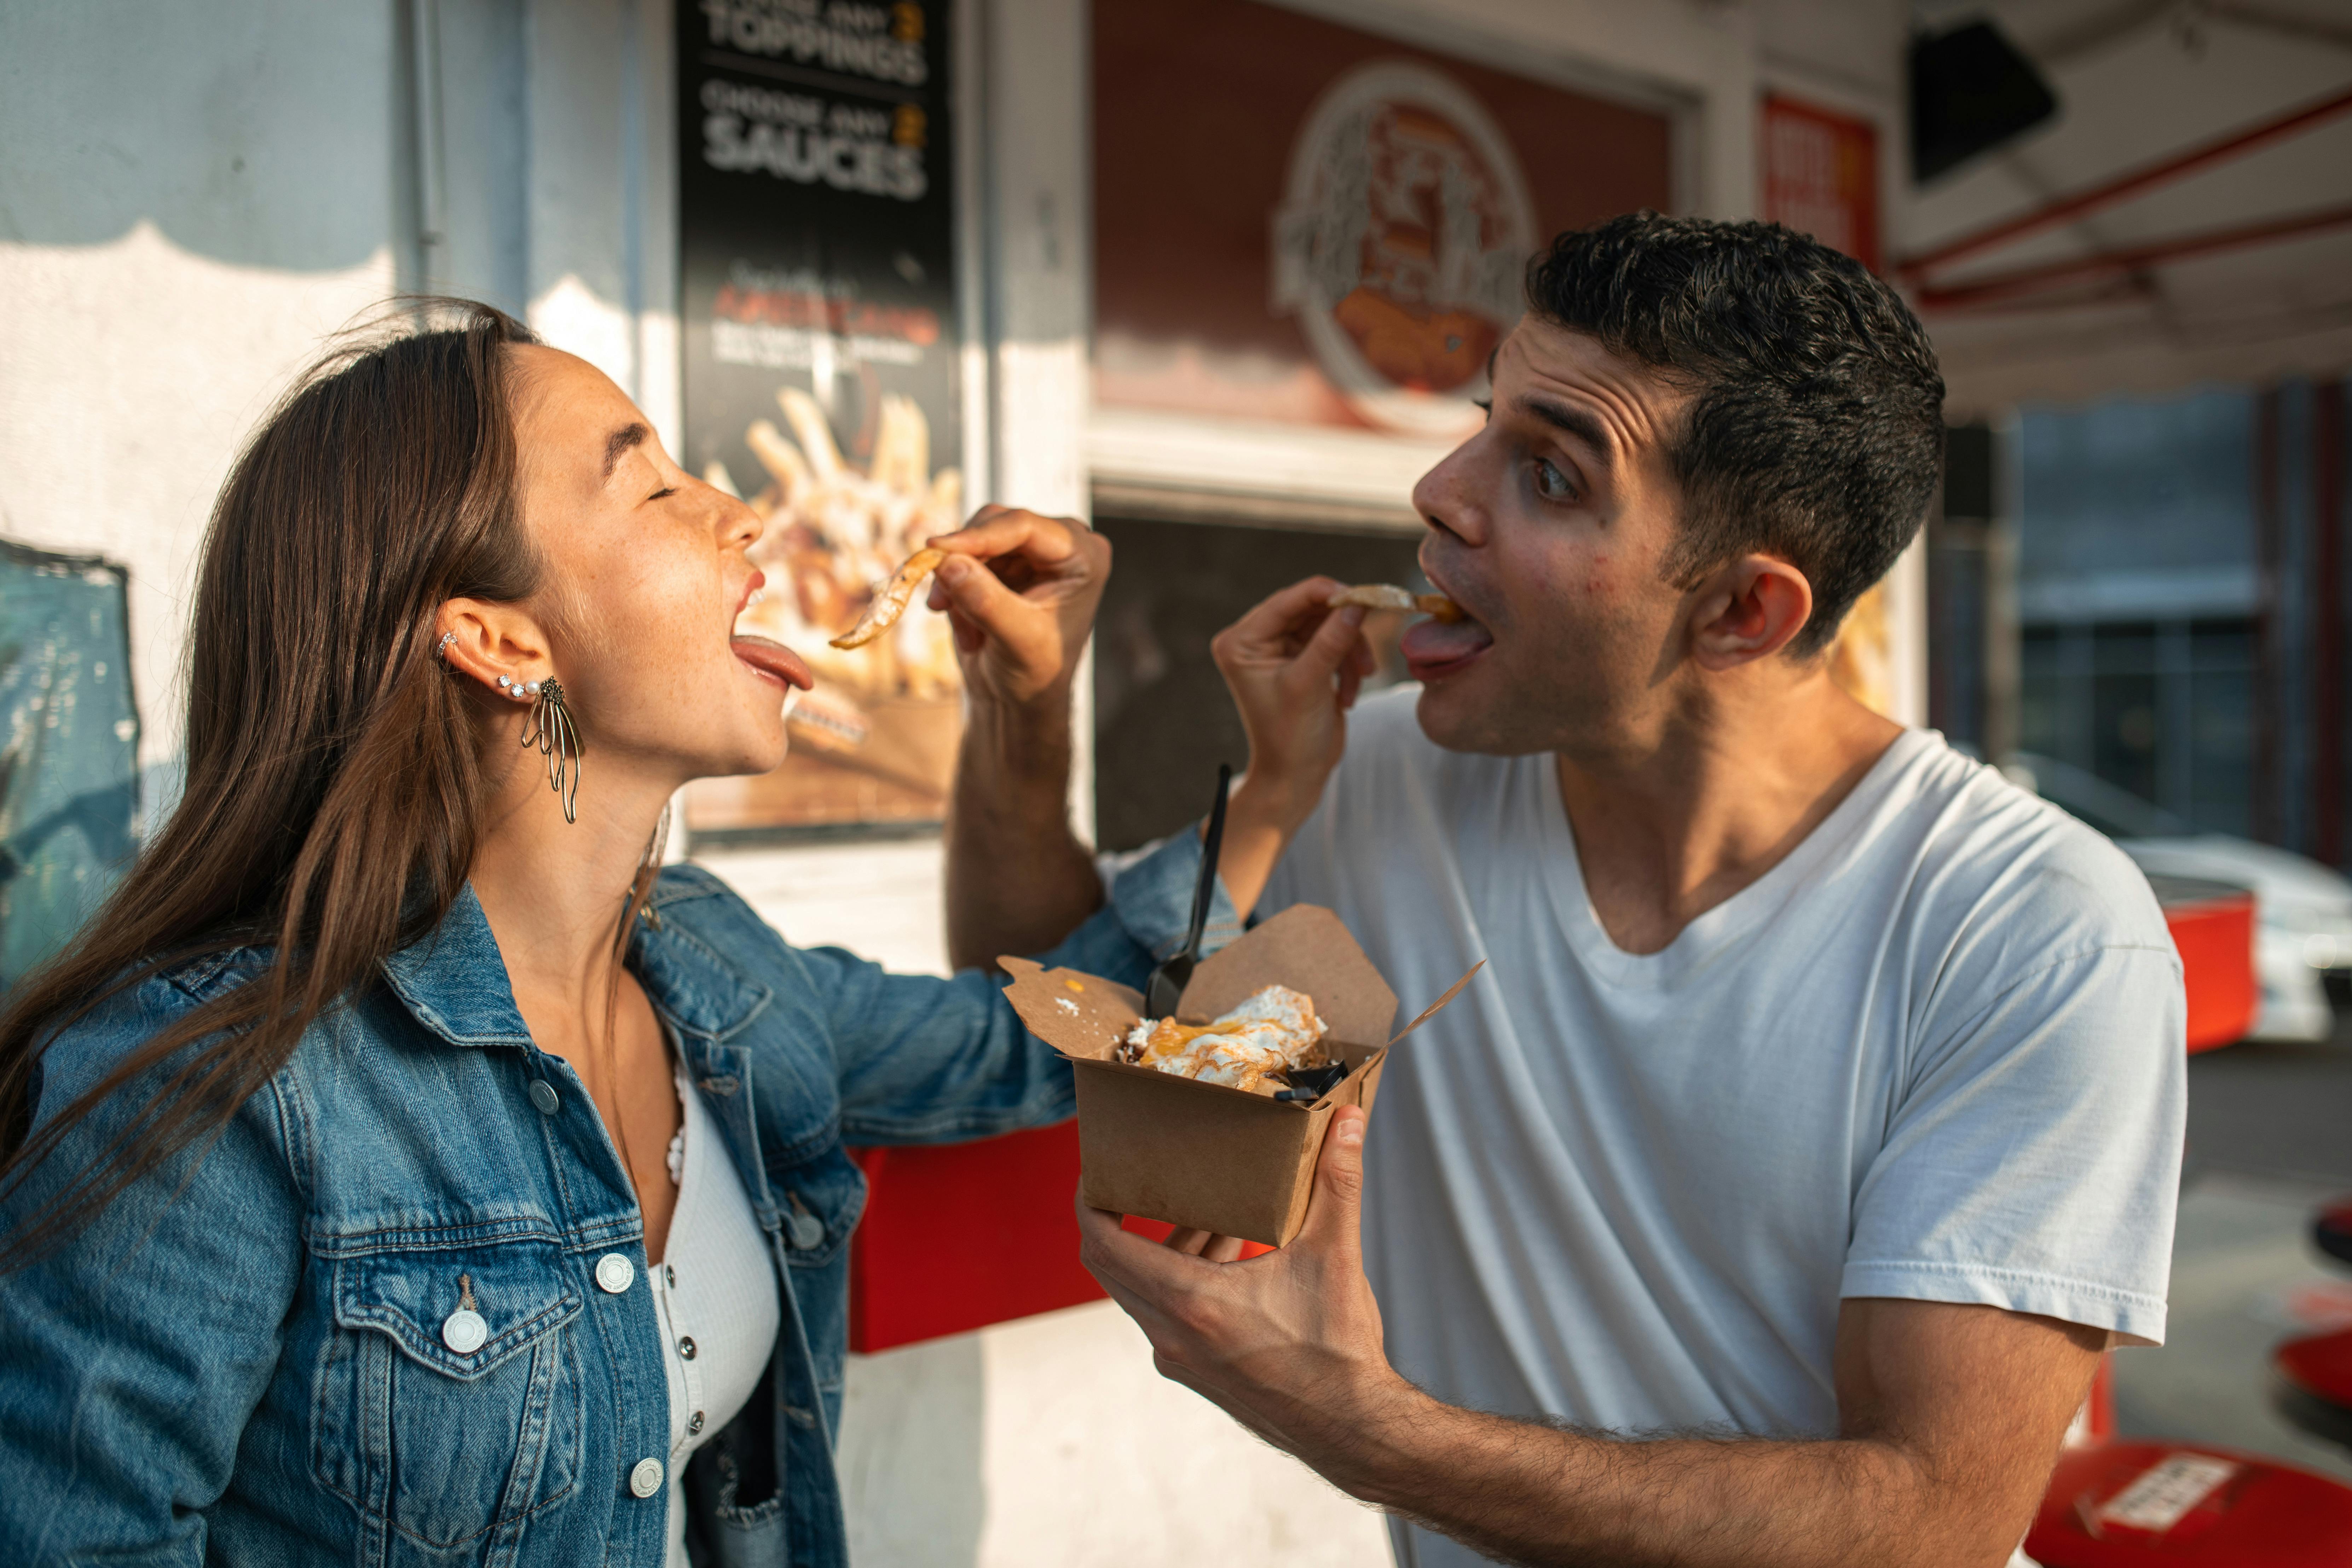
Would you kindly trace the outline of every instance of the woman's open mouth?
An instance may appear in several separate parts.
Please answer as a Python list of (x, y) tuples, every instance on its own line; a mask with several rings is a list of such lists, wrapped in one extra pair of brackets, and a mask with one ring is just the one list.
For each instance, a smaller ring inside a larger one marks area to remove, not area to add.
[(1447, 679), (1465, 669), (1486, 653), (1495, 642), (1492, 635), (1484, 625), (1470, 616), (1465, 609), (1462, 619), (1451, 622), (1423, 620), (1405, 628), (1399, 645), (1412, 678), (1425, 684)]
[(738, 634), (730, 638), (730, 648), (736, 658), (760, 676), (784, 689), (813, 689), (814, 679), (801, 657), (783, 645), (768, 637)]

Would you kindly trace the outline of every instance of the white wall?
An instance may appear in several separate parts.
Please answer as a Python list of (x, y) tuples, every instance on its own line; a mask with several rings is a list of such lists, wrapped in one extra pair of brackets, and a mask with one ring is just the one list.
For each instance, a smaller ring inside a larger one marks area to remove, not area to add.
[(258, 0), (199, 6), (81, 0), (0, 7), (0, 532), (47, 548), (105, 555), (130, 567), (133, 667), (144, 728), (142, 763), (167, 764), (181, 749), (179, 675), (186, 609), (208, 510), (245, 437), (329, 337), (404, 289), (458, 290), (522, 312), (543, 335), (605, 367), (671, 437), (677, 418), (667, 5), (660, 0), (404, 0), (360, 6)]
[(89, 0), (71, 5), (15, 5), (0, 10), (0, 532), (43, 547), (110, 556), (130, 567), (133, 669), (144, 722), (142, 762), (159, 763), (180, 748), (176, 680), (184, 614), (206, 513), (243, 437), (328, 333), (391, 291), (395, 272), (394, 182), (388, 149), (395, 115), (393, 16), (389, 7), (317, 7), (292, 1), (188, 8)]

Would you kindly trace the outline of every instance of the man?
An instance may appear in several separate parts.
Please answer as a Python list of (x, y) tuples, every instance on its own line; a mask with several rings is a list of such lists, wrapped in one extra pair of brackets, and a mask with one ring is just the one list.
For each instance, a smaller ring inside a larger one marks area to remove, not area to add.
[[(1482, 958), (1487, 971), (1389, 1065), (1367, 1157), (1359, 1113), (1335, 1119), (1306, 1231), (1282, 1252), (1243, 1263), (1228, 1239), (1181, 1234), (1161, 1249), (1082, 1209), (1087, 1265), (1151, 1337), (1161, 1367), (1355, 1495), (1390, 1510), (1402, 1563), (2001, 1564), (2021, 1539), (2105, 1347), (2160, 1341), (2186, 1082), (2180, 971), (2146, 881), (2107, 842), (1920, 731), (1903, 731), (1832, 685), (1824, 656), (1843, 615), (1914, 537), (1940, 469), (1942, 384), (1923, 331), (1894, 294), (1853, 262), (1780, 228), (1638, 215), (1562, 237), (1530, 272), (1530, 312), (1496, 353), (1489, 422), (1416, 487), (1425, 573), (1469, 617), (1411, 629), (1403, 647), (1419, 684), (1349, 714), (1360, 635), (1318, 582), (1279, 593), (1218, 639), (1253, 750), (1220, 869), (1238, 910), (1330, 905), (1412, 1007)], [(1022, 892), (1026, 919), (1067, 924), (1101, 895), (1086, 876)], [(969, 900), (955, 913), (967, 949), (990, 912)]]

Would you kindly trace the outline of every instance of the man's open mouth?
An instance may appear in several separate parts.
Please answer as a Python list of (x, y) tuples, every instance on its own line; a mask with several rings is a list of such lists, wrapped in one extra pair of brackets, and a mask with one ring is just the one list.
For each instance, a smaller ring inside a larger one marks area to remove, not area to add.
[(1411, 624), (1402, 635), (1400, 648), (1412, 678), (1425, 684), (1448, 678), (1470, 667), (1494, 645), (1493, 634), (1473, 616), (1460, 596), (1433, 579), (1433, 584), (1462, 609), (1462, 618), (1449, 622), (1429, 619)]
[(760, 636), (738, 635), (730, 638), (730, 648), (736, 658), (761, 677), (772, 680), (782, 688), (797, 688), (805, 691), (814, 688), (813, 677), (801, 657), (779, 642)]

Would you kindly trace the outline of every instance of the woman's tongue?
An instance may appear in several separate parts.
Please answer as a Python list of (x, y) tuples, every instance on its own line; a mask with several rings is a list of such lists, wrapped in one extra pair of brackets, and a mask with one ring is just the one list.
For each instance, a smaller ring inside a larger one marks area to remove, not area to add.
[(1410, 664), (1417, 668), (1432, 668), (1468, 659), (1492, 645), (1493, 637), (1484, 626), (1474, 620), (1466, 618), (1448, 623), (1433, 619), (1418, 622), (1406, 628), (1401, 639), (1401, 650)]
[(736, 635), (730, 641), (731, 650), (737, 658), (755, 668), (774, 676), (789, 686), (805, 690), (813, 689), (814, 680), (805, 664), (796, 653), (772, 639), (751, 635)]

